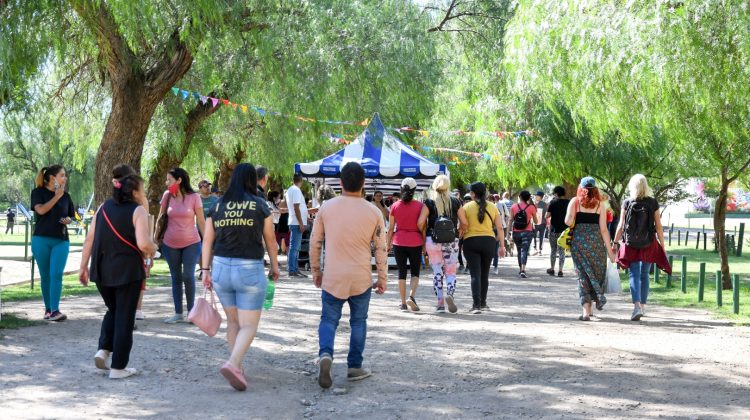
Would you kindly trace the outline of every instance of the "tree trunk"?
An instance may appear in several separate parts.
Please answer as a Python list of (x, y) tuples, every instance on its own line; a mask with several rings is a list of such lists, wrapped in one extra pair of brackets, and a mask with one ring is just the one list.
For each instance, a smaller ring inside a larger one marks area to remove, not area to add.
[(725, 232), (725, 223), (726, 209), (728, 197), (728, 189), (730, 182), (727, 176), (727, 168), (722, 168), (720, 192), (715, 204), (714, 223), (714, 229), (721, 262), (722, 282), (722, 289), (727, 290), (732, 288), (728, 260), (728, 253)]
[(576, 182), (571, 182), (568, 180), (563, 180), (562, 185), (566, 192), (566, 198), (571, 198), (575, 196), (576, 195), (578, 183)]
[[(181, 142), (176, 153), (170, 145), (162, 145), (158, 148), (155, 166), (148, 178), (147, 196), (149, 201), (150, 214), (158, 215), (161, 198), (165, 189), (164, 182), (168, 171), (180, 165), (187, 155), (192, 141), (196, 132), (202, 123), (218, 109), (218, 107), (213, 107), (209, 101), (204, 105), (198, 102), (194, 108), (187, 114), (187, 118), (184, 126), (182, 129), (183, 135), (180, 139)], [(212, 93), (209, 95), (213, 96), (216, 94)]]

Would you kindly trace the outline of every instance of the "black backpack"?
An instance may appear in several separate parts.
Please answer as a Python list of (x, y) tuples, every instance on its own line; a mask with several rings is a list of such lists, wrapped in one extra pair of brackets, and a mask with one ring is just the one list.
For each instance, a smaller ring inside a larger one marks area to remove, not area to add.
[(654, 218), (653, 213), (654, 211), (646, 200), (629, 201), (626, 211), (624, 231), (624, 241), (626, 245), (632, 248), (640, 249), (649, 247), (653, 243), (654, 223)]
[[(452, 217), (449, 218), (446, 210), (442, 216), (437, 216), (433, 224), (431, 237), (434, 243), (449, 243), (454, 242), (457, 236), (456, 224)], [(436, 215), (438, 214), (435, 201), (430, 200), (429, 203), (431, 206), (430, 211)], [(456, 201), (451, 197), (451, 215), (457, 211)]]
[(518, 208), (520, 211), (514, 216), (513, 223), (513, 228), (517, 230), (525, 230), (529, 224), (528, 215), (526, 211), (531, 205), (527, 205), (525, 208), (521, 209), (519, 204)]

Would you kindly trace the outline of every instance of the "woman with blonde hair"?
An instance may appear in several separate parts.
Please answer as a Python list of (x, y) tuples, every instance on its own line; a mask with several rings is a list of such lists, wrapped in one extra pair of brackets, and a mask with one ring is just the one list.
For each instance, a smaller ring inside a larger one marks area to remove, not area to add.
[(644, 175), (636, 174), (630, 180), (628, 186), (630, 197), (623, 202), (620, 220), (615, 237), (616, 245), (623, 238), (622, 246), (618, 249), (618, 263), (629, 270), (631, 296), (634, 307), (631, 317), (631, 321), (638, 321), (644, 315), (649, 289), (649, 274), (651, 266), (654, 262), (661, 267), (668, 266), (663, 248), (664, 244), (663, 230), (660, 217), (659, 205), (650, 188)]
[[(432, 182), (432, 188), (429, 192), (429, 196), (425, 201), (418, 220), (418, 226), (421, 231), (426, 232), (425, 250), (433, 270), (433, 281), (434, 291), (437, 297), (436, 313), (444, 313), (446, 304), (450, 313), (457, 313), (457, 307), (453, 297), (455, 289), (459, 247), (458, 226), (458, 210), (462, 204), (459, 199), (450, 194), (450, 178), (445, 175), (440, 175)], [(439, 219), (443, 220), (436, 231), (436, 223)], [(444, 294), (444, 279), (447, 285), (447, 289)], [(446, 223), (445, 219), (449, 219), (450, 223)], [(449, 228), (453, 229), (452, 236)]]
[(606, 212), (602, 204), (601, 195), (593, 177), (586, 177), (582, 178), (576, 196), (570, 201), (564, 223), (569, 226), (574, 225), (571, 247), (571, 256), (578, 273), (578, 290), (583, 312), (578, 319), (582, 321), (589, 321), (592, 314), (592, 302), (596, 302), (596, 309), (602, 310), (607, 301), (604, 295), (606, 276), (606, 259), (608, 255), (611, 262), (615, 262), (615, 254), (610, 245), (610, 238), (606, 223)]

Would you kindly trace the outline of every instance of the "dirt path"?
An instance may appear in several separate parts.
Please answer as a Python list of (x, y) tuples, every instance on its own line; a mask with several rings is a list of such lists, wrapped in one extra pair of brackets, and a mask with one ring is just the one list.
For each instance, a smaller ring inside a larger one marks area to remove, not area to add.
[[(65, 300), (63, 307), (70, 317), (68, 322), (1, 332), (6, 336), (0, 342), (0, 418), (99, 418), (116, 417), (203, 418), (386, 418), (431, 419), (446, 415), (456, 418), (617, 418), (636, 417), (699, 418), (750, 418), (750, 330), (712, 319), (705, 312), (652, 307), (642, 323), (629, 322), (630, 305), (626, 296), (613, 296), (596, 321), (585, 323), (575, 320), (579, 310), (574, 278), (551, 278), (544, 274), (545, 257), (530, 258), (529, 280), (515, 279), (514, 260), (504, 260), (500, 276), (491, 276), (489, 303), (493, 311), (475, 317), (465, 312), (471, 301), (467, 275), (460, 276), (457, 293), (458, 315), (432, 315), (433, 296), (430, 277), (423, 274), (418, 300), (424, 311), (417, 315), (396, 311), (397, 289), (393, 282), (385, 296), (372, 298), (365, 363), (376, 373), (372, 378), (352, 385), (345, 381), (348, 322), (340, 324), (334, 370), (335, 390), (321, 391), (315, 381), (319, 308), (319, 292), (306, 281), (284, 279), (278, 286), (275, 307), (262, 318), (260, 332), (246, 360), (250, 391), (242, 393), (231, 390), (217, 371), (227, 355), (223, 327), (216, 338), (208, 338), (190, 324), (165, 325), (159, 321), (172, 311), (169, 288), (152, 289), (146, 297), (147, 321), (140, 322), (130, 363), (142, 373), (131, 380), (111, 381), (95, 369), (92, 362), (103, 305), (97, 296)], [(12, 305), (8, 310), (39, 317), (40, 304), (36, 302)]]

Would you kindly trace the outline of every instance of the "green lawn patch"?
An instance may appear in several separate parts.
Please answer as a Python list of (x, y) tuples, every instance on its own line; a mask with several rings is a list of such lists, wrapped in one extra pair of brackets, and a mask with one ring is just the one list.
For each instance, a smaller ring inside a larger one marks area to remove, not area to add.
[[(740, 314), (733, 314), (733, 290), (722, 290), (722, 307), (717, 307), (716, 278), (716, 271), (720, 269), (719, 254), (709, 251), (697, 250), (689, 245), (685, 247), (667, 247), (667, 255), (674, 255), (672, 280), (670, 289), (666, 287), (667, 276), (661, 271), (660, 276), (660, 283), (654, 283), (652, 274), (648, 302), (671, 307), (678, 307), (699, 308), (709, 310), (718, 317), (729, 319), (740, 325), (750, 325), (750, 256), (746, 255), (742, 257), (730, 256), (729, 261), (731, 274), (740, 274)], [(698, 302), (698, 289), (700, 262), (706, 262), (706, 272), (703, 302)], [(687, 293), (682, 293), (681, 286), (682, 256), (687, 256), (686, 285)], [(628, 276), (622, 274), (624, 292), (629, 293)]]
[[(31, 290), (29, 283), (4, 287), (2, 293), (2, 302), (23, 301), (28, 300), (41, 299), (41, 291), (39, 288), (39, 281), (36, 279), (34, 290)], [(82, 286), (78, 280), (78, 274), (72, 274), (63, 277), (62, 297), (69, 297), (86, 296), (99, 293), (94, 283), (90, 283), (87, 287)], [(152, 277), (147, 280), (148, 287), (171, 285), (168, 268), (164, 260), (157, 260), (156, 264), (152, 271)]]
[(32, 320), (27, 319), (16, 315), (12, 313), (3, 313), (0, 322), (0, 330), (5, 329), (15, 329), (37, 325), (44, 323), (42, 321)]

